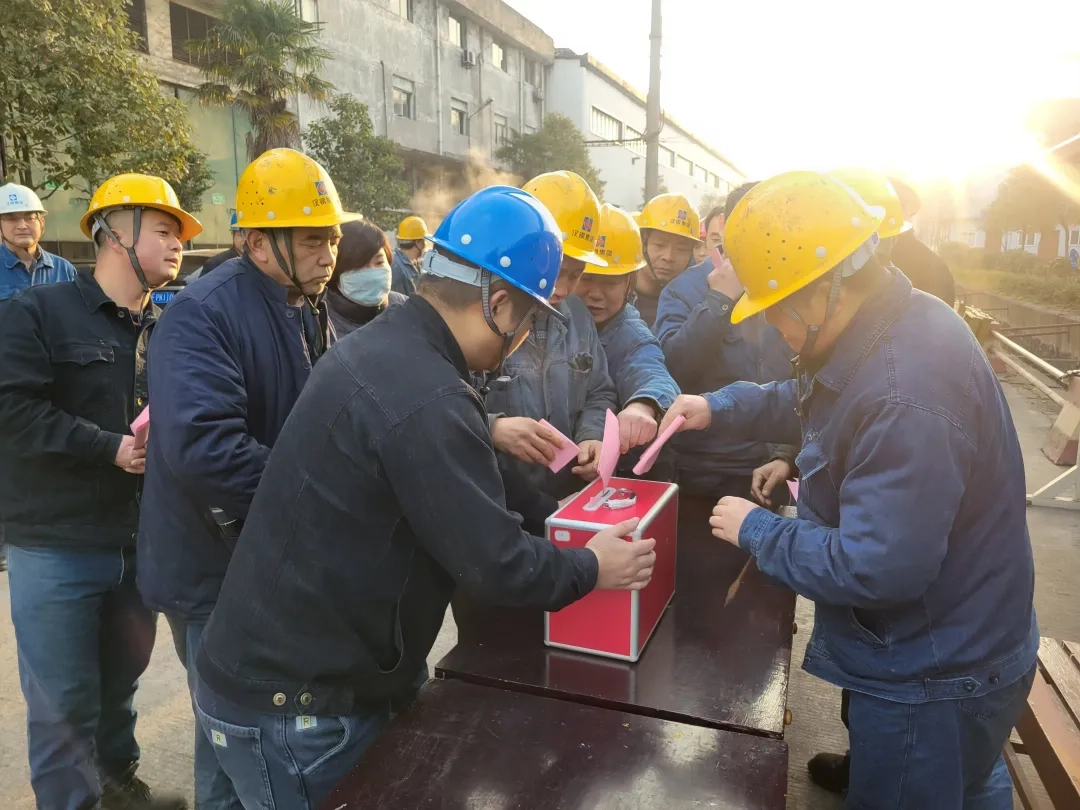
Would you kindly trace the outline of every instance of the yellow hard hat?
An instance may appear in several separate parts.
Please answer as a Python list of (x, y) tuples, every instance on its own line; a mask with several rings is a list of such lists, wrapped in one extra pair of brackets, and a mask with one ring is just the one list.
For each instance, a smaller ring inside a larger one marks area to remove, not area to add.
[(333, 182), (323, 167), (308, 156), (289, 148), (275, 148), (264, 153), (246, 167), (239, 180), (236, 197), (237, 223), (241, 229), (289, 228), (308, 227), (317, 228), (328, 227), (362, 219), (362, 215), (345, 213)]
[(402, 220), (399, 224), (396, 235), (397, 239), (405, 241), (415, 241), (425, 239), (431, 239), (425, 222), (420, 216), (409, 216)]
[(887, 177), (875, 171), (858, 168), (848, 168), (833, 171), (829, 174), (851, 188), (870, 206), (880, 206), (885, 210), (884, 220), (878, 231), (879, 237), (883, 239), (891, 238), (912, 229), (912, 223), (905, 221), (901, 202), (894, 186)]
[(656, 196), (647, 203), (641, 213), (638, 223), (641, 230), (657, 230), (691, 239), (696, 242), (700, 242), (700, 216), (684, 195), (673, 193), (665, 193)]
[(884, 217), (883, 209), (870, 207), (847, 186), (832, 177), (814, 172), (798, 171), (781, 174), (759, 183), (741, 199), (725, 223), (725, 252), (746, 292), (732, 310), (731, 323), (737, 323), (770, 307), (829, 272), (858, 250), (878, 229)]
[(596, 231), (598, 226), (600, 204), (596, 196), (583, 178), (570, 171), (558, 171), (538, 175), (521, 188), (540, 200), (553, 216), (562, 232), (564, 255), (577, 259), (594, 266), (603, 266), (607, 263), (594, 253)]
[(640, 229), (641, 219), (641, 211), (634, 211), (629, 213), (634, 221)]
[(640, 231), (631, 214), (610, 204), (604, 204), (600, 211), (595, 252), (607, 262), (607, 266), (590, 268), (586, 272), (602, 275), (625, 275), (641, 269), (645, 264)]
[(179, 241), (188, 241), (202, 232), (202, 225), (196, 218), (182, 209), (175, 192), (169, 183), (161, 177), (135, 173), (125, 173), (113, 177), (104, 182), (94, 193), (87, 211), (80, 220), (80, 228), (87, 238), (93, 238), (94, 221), (96, 217), (111, 209), (124, 208), (148, 208), (162, 211), (176, 218), (180, 224)]

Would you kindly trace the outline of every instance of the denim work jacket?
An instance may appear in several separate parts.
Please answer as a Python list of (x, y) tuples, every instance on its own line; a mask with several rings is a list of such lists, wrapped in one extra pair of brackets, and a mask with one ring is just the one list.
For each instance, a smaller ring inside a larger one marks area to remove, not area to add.
[(607, 359), (609, 374), (615, 384), (620, 409), (635, 401), (645, 401), (666, 412), (681, 391), (666, 368), (662, 351), (657, 340), (634, 307), (628, 304), (610, 320), (599, 328), (599, 338)]
[(394, 252), (391, 268), (392, 277), (391, 290), (406, 296), (411, 296), (415, 291), (415, 283), (421, 272), (414, 263), (408, 259), (401, 250), (397, 248)]
[(0, 244), (0, 300), (11, 298), (22, 290), (29, 287), (74, 280), (77, 270), (72, 263), (65, 259), (39, 248), (37, 256), (29, 272), (18, 257), (6, 245)]
[[(571, 296), (559, 305), (559, 311), (568, 318), (565, 324), (553, 317), (539, 316), (528, 338), (505, 363), (504, 376), (488, 385), (486, 405), (492, 423), (497, 416), (526, 417), (545, 420), (576, 443), (591, 440), (602, 441), (607, 409), (618, 410), (616, 389), (609, 376), (607, 359), (589, 311), (578, 298)], [(560, 474), (553, 474), (547, 468), (501, 455), (500, 466), (518, 467), (520, 473), (532, 486), (559, 498), (579, 489), (586, 483), (571, 475), (569, 464)]]
[(1026, 518), (1025, 472), (1021, 450), (1006, 399), (980, 345), (960, 317), (937, 299), (914, 290), (905, 276), (895, 271), (849, 324), (827, 361), (812, 378), (805, 378), (801, 406), (795, 380), (759, 386), (742, 382), (708, 395), (715, 427), (742, 435), (803, 439), (797, 519), (785, 519), (758, 507), (741, 524), (740, 545), (756, 557), (761, 570), (816, 602), (815, 625), (803, 668), (842, 687), (904, 703), (978, 696), (1015, 682), (1033, 666), (1040, 641), (1033, 606), (1034, 569)]
[[(662, 293), (654, 331), (657, 335), (671, 375), (684, 393), (697, 394), (717, 390), (733, 382), (766, 383), (790, 378), (792, 352), (778, 332), (759, 315), (737, 325), (731, 323), (732, 300), (708, 287), (707, 278), (714, 266), (707, 260), (674, 279)], [(671, 442), (678, 454), (679, 483), (692, 491), (706, 493), (722, 488), (725, 477), (750, 475), (755, 468), (776, 457), (793, 459), (798, 448), (782, 446), (782, 439), (763, 435), (762, 441), (751, 441), (745, 436), (713, 428), (703, 435), (678, 436)]]

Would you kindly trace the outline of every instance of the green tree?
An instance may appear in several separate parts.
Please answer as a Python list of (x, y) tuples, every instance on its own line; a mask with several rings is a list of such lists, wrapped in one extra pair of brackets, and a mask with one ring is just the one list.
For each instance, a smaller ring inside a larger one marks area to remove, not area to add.
[(329, 171), (346, 209), (361, 213), (383, 228), (389, 228), (400, 218), (399, 214), (409, 204), (409, 190), (401, 178), (404, 165), (392, 140), (375, 134), (368, 107), (348, 94), (339, 94), (328, 103), (333, 115), (312, 123), (305, 132), (303, 139), (309, 154)]
[(304, 21), (297, 15), (295, 0), (225, 0), (219, 21), (210, 29), (205, 40), (187, 42), (184, 47), (198, 60), (205, 82), (196, 89), (196, 95), (204, 104), (235, 105), (247, 115), (251, 128), (247, 141), (248, 159), (253, 160), (268, 149), (279, 147), (299, 148), (301, 139), (297, 116), (287, 108), (292, 96), (305, 96), (314, 101), (325, 101), (331, 96), (333, 85), (319, 77), (318, 72), (332, 54), (320, 44), (320, 24)]
[[(1080, 204), (1045, 175), (1029, 165), (1022, 165), (1011, 170), (999, 186), (997, 196), (983, 212), (984, 222), (987, 232), (1000, 234), (1004, 231), (1019, 230), (1023, 233), (1043, 233), (1043, 238), (1040, 247), (1040, 255), (1056, 255), (1057, 247), (1055, 227), (1062, 224), (1067, 234), (1070, 226), (1080, 218)], [(1062, 167), (1061, 172), (1071, 172), (1067, 167)]]
[(719, 194), (719, 191), (707, 191), (702, 197), (698, 207), (700, 215), (703, 220), (713, 208), (722, 207), (726, 199), (726, 195)]
[(195, 214), (203, 209), (203, 195), (214, 185), (214, 176), (208, 165), (206, 154), (198, 150), (192, 150), (188, 155), (185, 161), (185, 173), (178, 181), (173, 184), (181, 206), (185, 210)]
[(583, 177), (599, 198), (603, 198), (604, 183), (593, 166), (582, 134), (567, 117), (553, 112), (545, 118), (541, 127), (536, 133), (530, 134), (513, 133), (509, 142), (498, 149), (496, 153), (497, 158), (510, 164), (514, 172), (526, 180), (546, 172), (561, 170), (573, 171)]
[(156, 78), (142, 67), (133, 49), (138, 35), (128, 29), (126, 0), (5, 0), (0, 20), (0, 181), (14, 180), (50, 195), (57, 189), (76, 189), (88, 195), (104, 179), (123, 170), (160, 174), (173, 183), (183, 179), (192, 147), (186, 108), (178, 101), (164, 95)]

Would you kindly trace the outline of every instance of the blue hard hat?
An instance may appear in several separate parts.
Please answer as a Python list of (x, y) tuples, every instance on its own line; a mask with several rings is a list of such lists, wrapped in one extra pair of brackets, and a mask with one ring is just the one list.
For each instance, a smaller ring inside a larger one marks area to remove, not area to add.
[(437, 246), (488, 271), (528, 294), (549, 311), (561, 316), (547, 301), (555, 287), (562, 261), (562, 235), (555, 220), (546, 207), (530, 194), (520, 189), (507, 186), (493, 186), (474, 193), (452, 209), (436, 230), (430, 241)]
[(239, 231), (238, 218), (236, 211), (233, 211), (230, 218), (230, 231)]

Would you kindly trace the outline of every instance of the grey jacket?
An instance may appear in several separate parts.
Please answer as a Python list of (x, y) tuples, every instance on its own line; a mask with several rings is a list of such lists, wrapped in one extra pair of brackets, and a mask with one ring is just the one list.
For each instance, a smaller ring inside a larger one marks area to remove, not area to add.
[[(616, 390), (608, 372), (608, 363), (590, 313), (578, 298), (571, 296), (558, 307), (568, 320), (566, 325), (551, 317), (539, 316), (527, 340), (506, 362), (504, 372), (506, 379), (496, 380), (489, 385), (486, 404), (492, 423), (498, 415), (544, 419), (576, 443), (603, 439), (606, 411), (618, 407)], [(523, 462), (500, 454), (500, 465), (517, 467), (530, 484), (558, 498), (580, 489), (586, 483), (570, 473), (571, 464), (557, 475), (540, 465)]]

